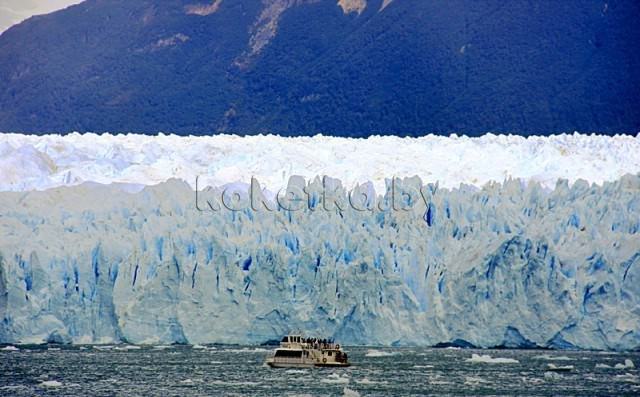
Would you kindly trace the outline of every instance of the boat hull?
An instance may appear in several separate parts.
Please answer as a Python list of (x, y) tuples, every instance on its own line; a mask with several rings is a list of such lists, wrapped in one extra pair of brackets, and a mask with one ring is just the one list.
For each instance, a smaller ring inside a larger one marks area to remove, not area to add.
[(334, 368), (344, 368), (352, 365), (348, 363), (295, 363), (271, 362), (267, 362), (267, 365), (272, 368), (311, 368), (315, 367)]
[(325, 364), (321, 363), (317, 363), (313, 365), (316, 367), (322, 367), (341, 368), (350, 367), (351, 365), (352, 364), (346, 363), (347, 364), (341, 363), (327, 363)]
[(312, 368), (316, 365), (313, 363), (285, 363), (277, 362), (279, 363), (271, 362), (267, 362), (267, 365), (272, 368)]

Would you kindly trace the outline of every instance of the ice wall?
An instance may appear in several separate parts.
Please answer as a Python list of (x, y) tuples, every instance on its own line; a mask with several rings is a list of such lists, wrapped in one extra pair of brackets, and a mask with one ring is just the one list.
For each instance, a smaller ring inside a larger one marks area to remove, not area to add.
[(384, 192), (386, 178), (419, 176), (424, 181), (440, 183), (443, 187), (457, 187), (462, 183), (481, 186), (490, 181), (501, 182), (510, 177), (539, 182), (547, 188), (553, 188), (558, 178), (568, 179), (572, 183), (579, 179), (597, 183), (615, 180), (628, 173), (640, 173), (640, 136), (557, 135), (548, 137), (499, 136), (488, 134), (480, 138), (429, 136), (419, 138), (377, 137), (366, 139), (350, 139), (319, 136), (294, 138), (267, 136), (244, 137), (225, 135), (202, 137), (91, 134), (49, 135), (40, 136), (12, 134), (0, 134), (0, 191), (25, 191), (78, 184), (88, 181), (106, 184), (117, 182), (140, 185), (152, 185), (174, 178), (184, 179), (193, 187), (198, 175), (214, 187), (240, 181), (248, 183), (253, 176), (274, 192), (286, 185), (290, 175), (301, 175), (308, 179), (323, 174), (341, 180), (346, 187), (371, 180), (379, 193)]
[[(449, 190), (433, 184), (425, 186), (419, 178), (404, 179), (399, 185), (424, 191), (425, 202), (418, 200), (410, 211), (322, 210), (320, 201), (313, 200), (312, 209), (296, 212), (259, 210), (201, 212), (196, 209), (195, 192), (186, 182), (173, 180), (132, 193), (117, 185), (105, 186), (90, 184), (39, 191), (0, 192), (0, 342), (55, 341), (80, 343), (259, 342), (276, 339), (291, 329), (333, 336), (345, 343), (433, 345), (440, 342), (463, 341), (479, 346), (543, 346), (563, 348), (632, 349), (640, 347), (640, 176), (627, 176), (599, 185), (561, 181), (550, 191), (538, 183), (515, 180), (477, 188), (470, 186)], [(635, 137), (623, 145), (636, 145)], [(420, 158), (406, 159), (420, 165)]]

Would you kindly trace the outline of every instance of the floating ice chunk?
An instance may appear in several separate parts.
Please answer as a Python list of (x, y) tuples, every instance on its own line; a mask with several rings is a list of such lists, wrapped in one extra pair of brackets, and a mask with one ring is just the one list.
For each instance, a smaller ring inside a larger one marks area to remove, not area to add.
[(126, 345), (122, 346), (118, 346), (114, 349), (117, 350), (123, 351), (134, 350), (140, 350), (141, 348), (140, 346), (130, 345)]
[(550, 380), (558, 380), (563, 379), (563, 376), (556, 372), (546, 371), (544, 374), (545, 379)]
[(114, 346), (108, 345), (96, 345), (92, 346), (93, 349), (102, 350), (111, 350), (115, 347)]
[(596, 364), (595, 368), (600, 369), (631, 369), (635, 368), (635, 365), (632, 360), (628, 359), (626, 359), (624, 363), (618, 363), (613, 366), (606, 364), (604, 364), (600, 363)]
[(430, 369), (435, 367), (432, 365), (414, 365), (413, 368)]
[(0, 350), (5, 351), (19, 351), (20, 349), (14, 346), (10, 345), (0, 349)]
[(388, 382), (384, 381), (378, 381), (370, 380), (369, 378), (365, 377), (366, 378), (355, 380), (356, 383), (366, 385), (385, 384), (389, 383)]
[(338, 384), (345, 384), (350, 382), (350, 380), (349, 376), (332, 373), (325, 378), (321, 380), (323, 383)]
[(58, 348), (50, 347), (46, 350), (51, 351), (60, 351), (61, 349), (62, 348)]
[(360, 397), (361, 395), (360, 393), (345, 386), (343, 390), (343, 397)]
[(384, 357), (393, 356), (397, 354), (396, 352), (392, 352), (377, 350), (369, 349), (365, 355), (367, 357)]
[(621, 375), (616, 375), (616, 379), (623, 382), (636, 383), (640, 383), (640, 378), (636, 375), (630, 373), (626, 373)]
[(61, 382), (54, 380), (48, 380), (40, 383), (40, 386), (49, 388), (60, 387), (63, 385)]
[(527, 383), (536, 385), (542, 383), (544, 383), (544, 380), (539, 378), (531, 378), (524, 376), (520, 378), (524, 383)]
[(550, 371), (561, 372), (566, 372), (571, 371), (575, 368), (574, 367), (573, 365), (561, 366), (557, 366), (554, 364), (550, 363), (548, 364), (547, 364), (549, 372)]
[(626, 359), (624, 363), (624, 364), (619, 363), (614, 366), (615, 369), (631, 369), (635, 368), (635, 366), (632, 360), (628, 359)]
[(169, 345), (157, 345), (152, 347), (154, 348), (152, 349), (157, 350), (164, 350), (169, 349), (172, 347)]
[(516, 359), (506, 358), (493, 358), (489, 355), (484, 355), (472, 354), (471, 358), (465, 360), (466, 362), (477, 363), (500, 364), (516, 364), (520, 362)]
[(487, 383), (489, 382), (484, 379), (478, 377), (468, 376), (466, 377), (465, 378), (465, 382), (463, 382), (467, 385), (477, 385)]
[[(213, 351), (217, 350), (217, 348), (213, 346), (208, 346), (197, 344), (192, 346), (193, 351), (194, 350), (204, 350)], [(247, 349), (228, 349), (230, 350), (225, 350), (225, 352), (238, 352), (243, 351), (241, 352), (250, 351)]]
[(538, 355), (533, 357), (533, 359), (545, 360), (552, 361), (573, 361), (573, 359), (569, 357), (565, 356), (554, 356), (547, 354), (543, 354), (545, 355)]

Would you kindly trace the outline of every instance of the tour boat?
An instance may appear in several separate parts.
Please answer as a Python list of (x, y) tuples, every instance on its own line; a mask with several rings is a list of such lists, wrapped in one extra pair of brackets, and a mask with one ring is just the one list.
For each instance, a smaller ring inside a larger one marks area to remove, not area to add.
[(267, 358), (266, 364), (274, 368), (291, 368), (330, 367), (349, 367), (348, 355), (341, 349), (340, 345), (326, 339), (310, 338), (306, 338), (301, 335), (294, 334), (285, 336), (280, 343), (280, 347), (275, 350), (274, 353)]

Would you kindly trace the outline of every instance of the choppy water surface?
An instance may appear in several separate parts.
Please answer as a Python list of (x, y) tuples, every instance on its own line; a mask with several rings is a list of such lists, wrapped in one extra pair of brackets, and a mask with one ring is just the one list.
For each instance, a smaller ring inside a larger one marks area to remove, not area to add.
[[(171, 346), (156, 347), (76, 346), (72, 347), (20, 346), (18, 351), (0, 350), (0, 396), (58, 395), (199, 396), (203, 395), (250, 396), (346, 396), (499, 395), (640, 395), (640, 353), (571, 352), (549, 351), (427, 349), (414, 348), (388, 349), (348, 348), (349, 356), (354, 365), (346, 369), (310, 369), (302, 370), (270, 369), (262, 364), (269, 350), (255, 347)], [(569, 373), (549, 372), (549, 364), (574, 367)], [(474, 353), (494, 358), (513, 359), (489, 363), (486, 357), (468, 361)], [(624, 360), (631, 360), (637, 367), (631, 368)]]

